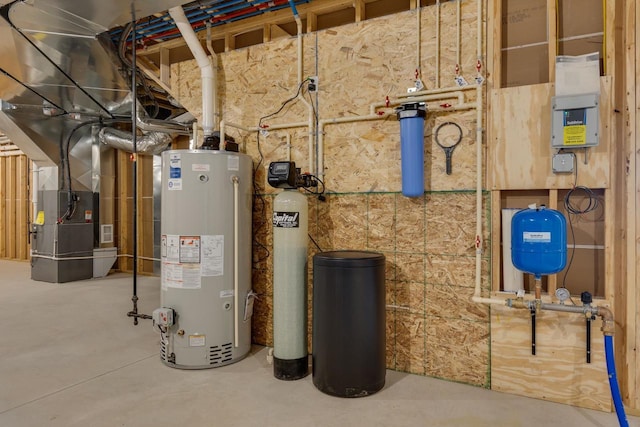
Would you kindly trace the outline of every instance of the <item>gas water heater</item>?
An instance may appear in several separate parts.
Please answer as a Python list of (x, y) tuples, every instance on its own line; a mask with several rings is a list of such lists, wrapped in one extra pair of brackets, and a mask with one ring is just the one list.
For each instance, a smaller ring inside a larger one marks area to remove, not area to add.
[(173, 150), (162, 153), (161, 250), (161, 307), (153, 312), (154, 327), (161, 331), (161, 360), (169, 366), (187, 369), (211, 368), (233, 363), (243, 358), (250, 351), (252, 302), (251, 281), (252, 246), (252, 162), (250, 157), (242, 153), (216, 150)]

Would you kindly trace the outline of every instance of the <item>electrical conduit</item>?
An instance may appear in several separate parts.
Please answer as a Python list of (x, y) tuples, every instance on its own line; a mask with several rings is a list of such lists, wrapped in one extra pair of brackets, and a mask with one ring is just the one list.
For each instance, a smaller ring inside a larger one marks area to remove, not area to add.
[(195, 58), (201, 70), (203, 99), (202, 120), (202, 124), (203, 132), (205, 137), (209, 136), (213, 133), (214, 109), (214, 75), (212, 63), (202, 46), (189, 21), (186, 16), (182, 7), (175, 7), (168, 10), (175, 23)]

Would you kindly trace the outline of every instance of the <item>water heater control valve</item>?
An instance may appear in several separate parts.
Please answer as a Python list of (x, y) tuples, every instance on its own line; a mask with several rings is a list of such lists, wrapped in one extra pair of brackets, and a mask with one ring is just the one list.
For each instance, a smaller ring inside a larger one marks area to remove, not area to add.
[(153, 325), (154, 327), (158, 326), (169, 327), (174, 324), (174, 310), (171, 308), (162, 307), (154, 310), (152, 314)]

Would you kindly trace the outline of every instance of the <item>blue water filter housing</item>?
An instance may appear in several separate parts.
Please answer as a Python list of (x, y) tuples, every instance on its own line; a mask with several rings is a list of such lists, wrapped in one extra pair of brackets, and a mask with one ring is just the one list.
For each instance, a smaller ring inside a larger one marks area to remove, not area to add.
[(562, 271), (566, 265), (567, 256), (566, 227), (566, 220), (563, 214), (554, 209), (547, 209), (543, 206), (538, 208), (532, 208), (521, 210), (514, 215), (512, 221), (512, 246), (511, 255), (514, 266), (518, 269), (539, 278), (543, 275), (553, 274)]
[(423, 103), (406, 103), (397, 108), (397, 116), (400, 123), (401, 151), (401, 160), (402, 192), (404, 196), (411, 197), (421, 197), (424, 193), (424, 125), (426, 114), (426, 105)]

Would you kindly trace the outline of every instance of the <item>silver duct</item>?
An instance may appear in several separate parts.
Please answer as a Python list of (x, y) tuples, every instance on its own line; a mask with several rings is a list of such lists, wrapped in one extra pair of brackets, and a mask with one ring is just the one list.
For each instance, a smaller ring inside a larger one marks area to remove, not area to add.
[[(173, 139), (170, 134), (163, 132), (150, 132), (141, 136), (137, 136), (136, 141), (136, 151), (140, 154), (148, 154), (155, 155), (159, 154), (166, 149)], [(133, 152), (133, 135), (129, 132), (107, 127), (103, 127), (99, 132), (99, 140), (102, 144), (131, 153)]]

